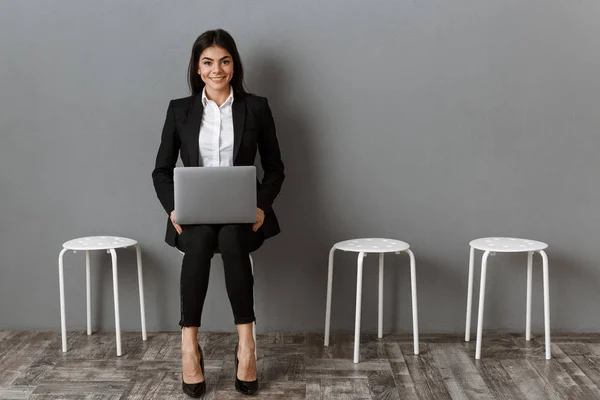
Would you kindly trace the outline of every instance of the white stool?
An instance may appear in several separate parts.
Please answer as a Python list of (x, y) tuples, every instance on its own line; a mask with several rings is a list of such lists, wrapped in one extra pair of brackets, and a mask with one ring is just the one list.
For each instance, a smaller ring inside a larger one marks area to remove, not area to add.
[(327, 297), (324, 346), (329, 346), (332, 288), (334, 252), (338, 250), (354, 252), (358, 252), (357, 267), (357, 285), (355, 331), (354, 359), (354, 363), (359, 363), (359, 342), (361, 315), (362, 281), (363, 269), (363, 260), (367, 253), (379, 253), (379, 288), (378, 311), (378, 337), (383, 338), (383, 287), (384, 253), (389, 253), (393, 252), (397, 254), (404, 252), (408, 253), (410, 260), (413, 328), (414, 353), (419, 355), (417, 300), (416, 274), (415, 267), (415, 258), (407, 243), (391, 239), (365, 238), (363, 239), (348, 240), (334, 244), (329, 254)]
[(476, 348), (476, 359), (481, 359), (481, 343), (484, 308), (487, 262), (488, 256), (495, 253), (517, 253), (524, 252), (528, 253), (527, 266), (526, 333), (526, 341), (531, 340), (531, 307), (532, 285), (532, 273), (533, 255), (536, 251), (541, 255), (543, 263), (544, 318), (545, 322), (545, 337), (546, 359), (551, 359), (550, 327), (550, 315), (548, 269), (548, 259), (544, 250), (549, 246), (542, 242), (531, 240), (515, 238), (491, 237), (477, 239), (470, 242), (470, 253), (466, 318), (465, 341), (470, 341), (470, 332), (472, 297), (474, 259), (475, 249), (484, 251), (482, 258), (479, 305)]
[[(258, 347), (256, 337), (256, 322), (253, 323), (252, 333), (255, 344), (255, 359), (257, 359), (257, 355)], [(249, 256), (251, 265), (252, 274), (254, 277), (253, 263), (253, 259), (251, 253)], [(183, 255), (185, 255), (184, 251), (179, 250), (179, 252)], [(218, 251), (214, 253), (216, 254), (220, 254), (220, 252)], [(183, 329), (182, 331), (182, 342), (183, 340)], [(253, 308), (254, 308), (255, 303), (254, 301)]]
[(62, 348), (63, 353), (67, 351), (67, 337), (65, 315), (64, 282), (63, 259), (65, 253), (70, 250), (75, 253), (78, 251), (85, 251), (86, 255), (86, 292), (87, 314), (87, 334), (91, 336), (91, 304), (90, 281), (90, 251), (97, 250), (105, 250), (111, 254), (112, 262), (113, 285), (114, 301), (117, 356), (122, 356), (121, 341), (117, 265), (117, 255), (115, 249), (126, 248), (134, 246), (136, 251), (138, 276), (141, 320), (142, 330), (142, 340), (147, 340), (145, 317), (145, 310), (143, 290), (142, 264), (141, 251), (138, 242), (132, 239), (110, 236), (96, 236), (92, 237), (85, 237), (74, 239), (64, 243), (58, 259), (59, 267), (60, 300), (61, 322)]

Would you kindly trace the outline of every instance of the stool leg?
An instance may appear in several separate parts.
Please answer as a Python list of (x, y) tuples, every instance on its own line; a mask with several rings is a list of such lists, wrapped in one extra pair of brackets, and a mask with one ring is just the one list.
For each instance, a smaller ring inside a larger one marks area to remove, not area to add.
[(329, 252), (328, 271), (327, 294), (326, 305), (325, 327), (324, 342), (325, 347), (329, 346), (330, 332), (331, 303), (332, 293), (332, 285), (334, 262), (334, 257), (335, 249), (333, 246)]
[[(255, 345), (255, 360), (257, 360), (258, 359), (257, 354), (258, 350), (256, 334), (256, 321), (253, 322), (252, 332), (253, 338)], [(253, 256), (249, 255), (251, 267), (252, 274), (254, 278)], [(253, 308), (254, 310), (255, 308), (255, 301), (254, 299)]]
[(92, 335), (91, 322), (91, 289), (90, 268), (91, 264), (90, 257), (90, 251), (86, 249), (85, 255), (86, 253), (86, 299), (87, 321), (87, 335)]
[(414, 352), (415, 356), (419, 354), (419, 344), (418, 321), (417, 292), (416, 275), (416, 267), (415, 258), (413, 252), (409, 249), (405, 250), (409, 254), (410, 260), (411, 282), (412, 310), (413, 318), (413, 332)]
[(379, 285), (378, 308), (378, 337), (380, 340), (383, 336), (383, 287), (384, 265), (384, 253), (379, 253)]
[(468, 282), (468, 290), (467, 303), (466, 316), (465, 337), (465, 341), (469, 342), (470, 340), (471, 318), (472, 306), (473, 278), (474, 260), (475, 250), (472, 246), (470, 249), (469, 265)]
[(363, 267), (363, 263), (365, 256), (365, 252), (360, 252), (358, 256), (357, 265), (357, 288), (356, 305), (355, 328), (355, 334), (354, 357), (354, 363), (359, 363), (359, 351), (361, 312), (362, 288)]
[(527, 287), (526, 310), (526, 339), (528, 342), (531, 338), (531, 312), (532, 290), (532, 276), (533, 256), (533, 252), (528, 252), (527, 259)]
[(549, 288), (549, 280), (548, 263), (548, 259), (546, 254), (543, 250), (539, 252), (542, 257), (543, 263), (543, 269), (544, 311), (545, 333), (546, 360), (551, 360), (551, 349), (550, 326), (550, 311)]
[(481, 277), (480, 286), (479, 306), (478, 319), (477, 333), (476, 350), (476, 359), (481, 359), (481, 343), (483, 320), (484, 310), (485, 290), (486, 280), (487, 264), (487, 260), (490, 253), (489, 251), (485, 251), (482, 257)]
[(144, 289), (143, 284), (142, 258), (140, 245), (138, 243), (135, 247), (136, 251), (136, 255), (138, 275), (139, 296), (140, 304), (141, 325), (142, 329), (142, 340), (145, 341), (147, 340), (146, 322), (145, 315)]
[(117, 356), (122, 356), (121, 341), (120, 323), (119, 304), (118, 285), (117, 264), (117, 255), (115, 249), (110, 249), (109, 251), (111, 255), (112, 262), (113, 284), (114, 299), (115, 319), (116, 340), (117, 350)]
[(59, 255), (58, 261), (59, 273), (59, 283), (60, 303), (61, 325), (62, 352), (67, 352), (67, 342), (66, 321), (65, 308), (64, 285), (64, 278), (63, 257), (67, 250), (63, 248)]

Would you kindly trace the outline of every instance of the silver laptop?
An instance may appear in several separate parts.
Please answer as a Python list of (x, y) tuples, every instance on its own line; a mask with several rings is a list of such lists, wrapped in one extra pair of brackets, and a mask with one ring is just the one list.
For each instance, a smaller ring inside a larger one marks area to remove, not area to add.
[(178, 224), (216, 224), (239, 223), (256, 223), (256, 166), (233, 166), (231, 167), (175, 167), (174, 172), (174, 193), (175, 219)]

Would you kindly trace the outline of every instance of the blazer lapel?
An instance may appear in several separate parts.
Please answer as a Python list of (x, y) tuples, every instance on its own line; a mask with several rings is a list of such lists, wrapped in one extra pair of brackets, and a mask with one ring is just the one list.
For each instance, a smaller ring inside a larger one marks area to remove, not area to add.
[(232, 110), (233, 116), (234, 138), (233, 158), (234, 164), (238, 152), (240, 147), (245, 122), (246, 110), (243, 98), (235, 98), (233, 104)]
[(190, 166), (200, 166), (199, 157), (199, 141), (200, 127), (203, 115), (202, 95), (198, 93), (193, 104), (188, 118), (185, 136), (191, 141), (188, 146), (188, 154), (190, 162)]

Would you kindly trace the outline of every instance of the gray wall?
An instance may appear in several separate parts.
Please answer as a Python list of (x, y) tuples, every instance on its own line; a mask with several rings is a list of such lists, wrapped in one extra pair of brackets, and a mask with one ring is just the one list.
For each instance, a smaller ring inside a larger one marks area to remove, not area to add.
[[(377, 236), (403, 239), (411, 244), (417, 259), (421, 332), (463, 332), (469, 240), (488, 235), (527, 237), (549, 243), (552, 324), (554, 331), (599, 331), (600, 316), (595, 307), (600, 301), (600, 223), (599, 152), (600, 100), (600, 3), (592, 0), (404, 1), (331, 1), (105, 2), (73, 1), (4, 1), (0, 3), (0, 216), (0, 328), (59, 329), (57, 258), (63, 242), (83, 235), (112, 234), (135, 238), (143, 244), (148, 330), (176, 330), (179, 316), (179, 253), (163, 242), (165, 215), (154, 193), (150, 176), (169, 99), (187, 96), (185, 77), (190, 45), (201, 31), (222, 26), (235, 36), (247, 70), (247, 84), (252, 91), (271, 99), (288, 176), (276, 205), (284, 231), (256, 253), (257, 316), (262, 330), (323, 330), (328, 251), (334, 242), (354, 237)], [(524, 330), (526, 256), (492, 257), (488, 277), (486, 328)], [(411, 330), (408, 257), (389, 256), (385, 282), (385, 331)], [(354, 255), (340, 254), (335, 275), (332, 329), (353, 329), (356, 270)], [(95, 329), (114, 328), (109, 256), (97, 253), (93, 260), (93, 320)], [(67, 324), (70, 329), (85, 327), (85, 279), (82, 253), (66, 257)], [(140, 330), (134, 258), (132, 250), (119, 252), (122, 329)], [(213, 269), (204, 320), (204, 330), (233, 330), (232, 319), (219, 260)], [(363, 328), (376, 330), (377, 290), (376, 257), (365, 259)], [(535, 268), (533, 329), (542, 329), (541, 268)]]

